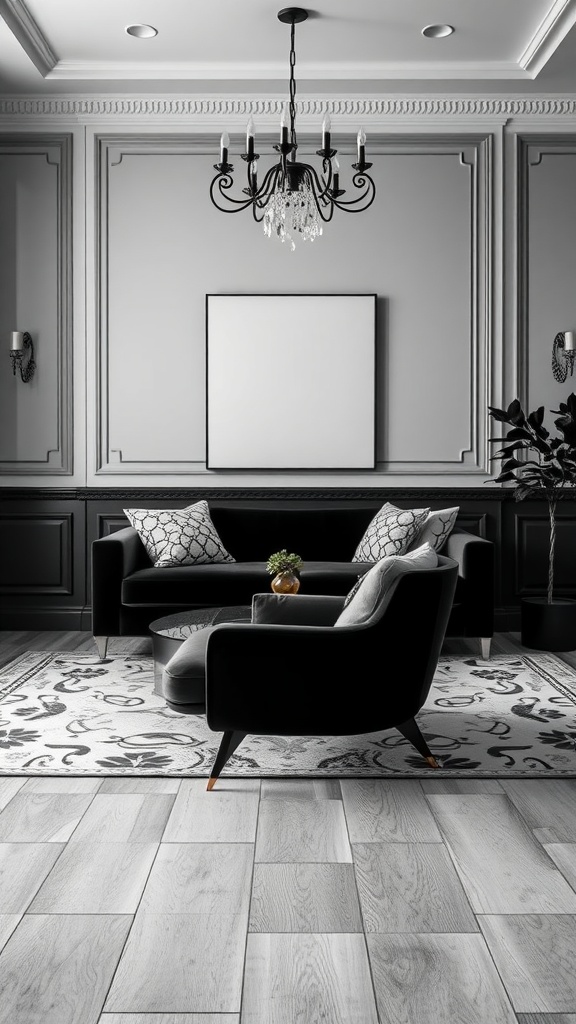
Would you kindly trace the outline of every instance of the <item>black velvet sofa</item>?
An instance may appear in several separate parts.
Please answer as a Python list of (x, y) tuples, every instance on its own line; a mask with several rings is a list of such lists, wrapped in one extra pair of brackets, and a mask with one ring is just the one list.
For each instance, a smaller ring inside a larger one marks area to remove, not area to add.
[[(101, 657), (105, 657), (108, 637), (148, 635), (151, 620), (185, 609), (215, 606), (251, 605), (252, 595), (270, 590), (270, 578), (265, 565), (270, 554), (283, 548), (298, 553), (305, 563), (301, 572), (301, 594), (345, 595), (372, 563), (350, 561), (370, 521), (382, 506), (381, 501), (373, 505), (331, 502), (327, 505), (298, 507), (276, 503), (269, 506), (209, 503), (211, 517), (224, 546), (236, 562), (160, 568), (153, 567), (136, 530), (129, 526), (92, 543), (92, 629)], [(441, 553), (459, 562), (459, 576), (446, 636), (473, 637), (482, 640), (482, 653), (487, 659), (494, 630), (494, 543), (462, 530), (457, 522)], [(413, 627), (417, 636), (417, 611)]]

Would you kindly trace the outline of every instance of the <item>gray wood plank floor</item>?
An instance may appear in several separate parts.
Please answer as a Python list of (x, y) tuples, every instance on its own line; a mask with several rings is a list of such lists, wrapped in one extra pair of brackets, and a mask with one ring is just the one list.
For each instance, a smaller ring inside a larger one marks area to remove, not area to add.
[[(101, 778), (0, 778), (0, 1024), (320, 1024), (421, 1024), (576, 1024), (576, 754), (574, 780), (381, 780), (229, 779), (207, 794), (204, 780)], [(28, 650), (94, 650), (89, 633), (0, 633), (0, 666)], [(112, 650), (149, 653), (148, 639), (112, 640)], [(521, 650), (516, 633), (496, 636), (495, 652)], [(475, 643), (450, 640), (447, 654), (477, 654)], [(563, 657), (576, 668), (575, 653)]]

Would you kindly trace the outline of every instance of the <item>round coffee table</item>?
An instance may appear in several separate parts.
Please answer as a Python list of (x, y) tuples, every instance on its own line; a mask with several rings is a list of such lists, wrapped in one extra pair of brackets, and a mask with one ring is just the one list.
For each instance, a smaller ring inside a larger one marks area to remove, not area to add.
[(181, 611), (155, 620), (149, 624), (152, 642), (154, 665), (154, 692), (163, 697), (162, 678), (164, 669), (167, 663), (182, 643), (197, 630), (219, 623), (235, 621), (251, 621), (251, 606), (230, 606), (228, 607), (204, 607)]

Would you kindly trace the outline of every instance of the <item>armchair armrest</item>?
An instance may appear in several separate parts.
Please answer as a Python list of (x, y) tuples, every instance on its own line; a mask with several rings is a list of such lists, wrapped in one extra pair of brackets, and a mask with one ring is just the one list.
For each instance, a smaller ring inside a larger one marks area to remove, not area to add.
[(112, 636), (119, 635), (122, 580), (133, 572), (150, 564), (146, 551), (135, 529), (128, 527), (96, 540), (92, 543), (92, 631), (94, 636)]
[(284, 624), (315, 626), (333, 626), (343, 608), (345, 597), (329, 595), (303, 595), (267, 593), (261, 593), (253, 595), (251, 623)]
[(454, 529), (448, 538), (442, 552), (459, 563), (458, 574), (465, 583), (466, 620), (468, 625), (467, 635), (488, 638), (494, 635), (494, 607), (495, 599), (494, 586), (495, 564), (495, 551), (493, 542), (461, 530)]

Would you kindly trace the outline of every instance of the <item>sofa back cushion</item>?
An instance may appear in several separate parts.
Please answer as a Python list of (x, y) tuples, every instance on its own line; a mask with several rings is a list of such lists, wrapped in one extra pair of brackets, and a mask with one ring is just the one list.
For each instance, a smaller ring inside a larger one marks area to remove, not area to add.
[(212, 519), (225, 547), (237, 561), (266, 561), (271, 554), (284, 548), (299, 555), (305, 561), (351, 562), (356, 547), (368, 524), (380, 506), (357, 507), (353, 505), (316, 508), (310, 507), (291, 508), (277, 504), (264, 507), (262, 501), (251, 506), (210, 504)]

